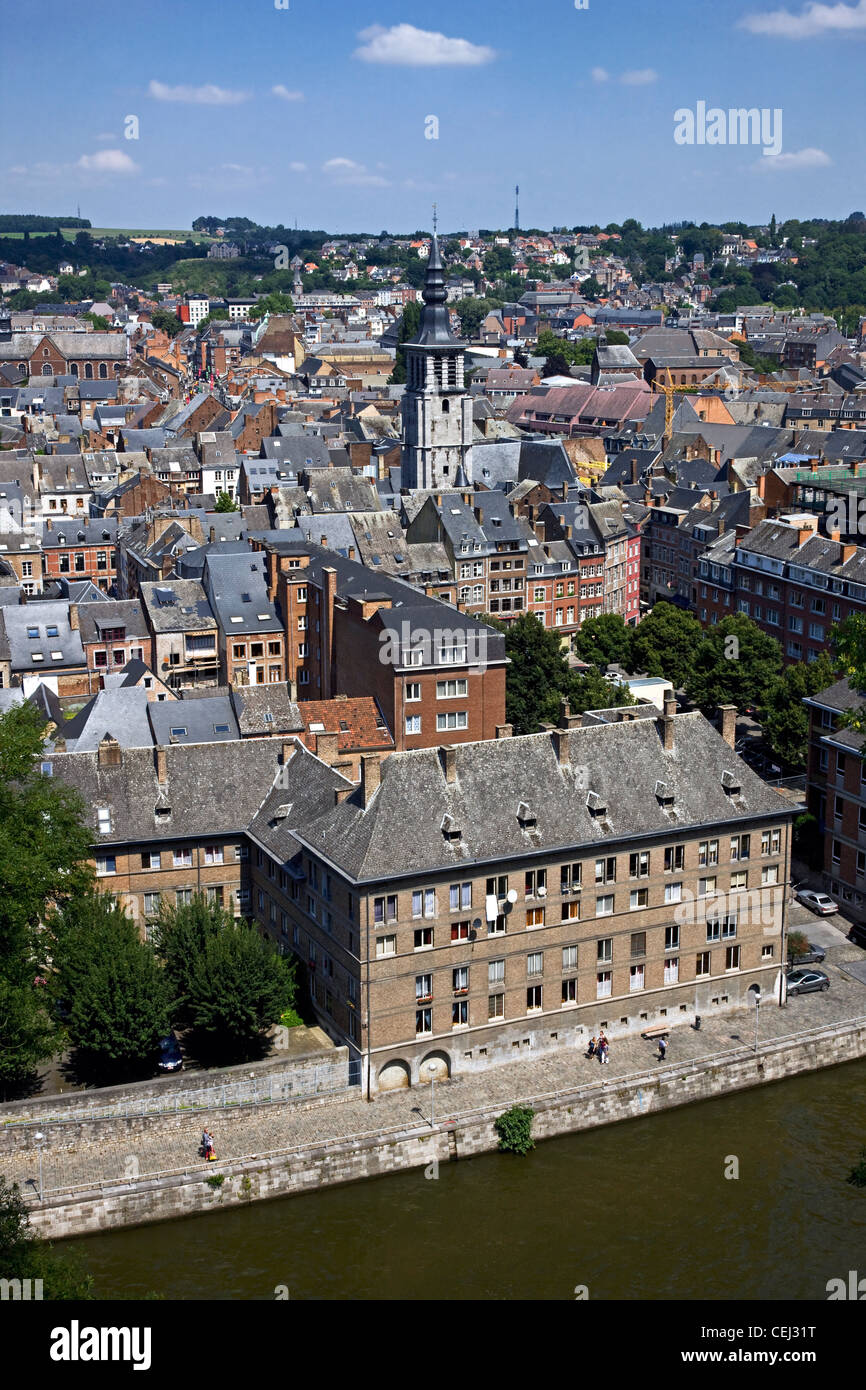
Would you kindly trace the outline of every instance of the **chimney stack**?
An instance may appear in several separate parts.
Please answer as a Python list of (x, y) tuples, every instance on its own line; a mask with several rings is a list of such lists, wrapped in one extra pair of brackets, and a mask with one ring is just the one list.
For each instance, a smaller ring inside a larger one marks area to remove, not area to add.
[(456, 782), (456, 748), (452, 745), (444, 745), (440, 746), (439, 753), (440, 762), (442, 766), (446, 783), (452, 783)]
[(677, 701), (671, 696), (665, 696), (664, 703), (664, 711), (662, 721), (663, 745), (666, 752), (674, 751), (674, 721), (677, 709)]
[(155, 755), (157, 776), (158, 784), (162, 786), (167, 783), (167, 763), (166, 748), (157, 745), (155, 749)]
[(736, 729), (737, 707), (732, 704), (719, 705), (720, 723), (720, 732), (725, 742), (733, 749), (736, 742)]
[(553, 729), (552, 736), (553, 747), (559, 766), (566, 766), (570, 764), (569, 736), (567, 728)]
[(320, 732), (315, 735), (316, 755), (319, 759), (330, 766), (336, 762), (339, 755), (339, 731), (333, 732)]
[(850, 561), (855, 555), (858, 548), (855, 544), (843, 544), (842, 549), (841, 563), (844, 564)]
[(69, 605), (69, 621), (71, 630), (76, 631), (80, 629), (79, 606), (76, 602)]
[(380, 785), (381, 777), (380, 761), (378, 756), (374, 754), (362, 754), (361, 759), (361, 778), (362, 804), (365, 810), (368, 807)]

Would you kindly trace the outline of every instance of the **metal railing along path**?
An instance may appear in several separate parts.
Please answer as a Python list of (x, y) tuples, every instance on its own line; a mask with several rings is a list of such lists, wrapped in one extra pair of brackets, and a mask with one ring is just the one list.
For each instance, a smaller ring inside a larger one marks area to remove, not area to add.
[(193, 1168), (189, 1165), (141, 1174), (136, 1178), (114, 1178), (44, 1189), (44, 1197), (57, 1197), (92, 1191), (122, 1193), (130, 1184), (176, 1178), (200, 1178), (204, 1172), (220, 1172), (225, 1165), (236, 1166), (283, 1157), (301, 1157), (322, 1148), (349, 1145), (366, 1140), (401, 1135), (410, 1138), (441, 1133), (456, 1123), (487, 1118), (503, 1104), (529, 1104), (553, 1100), (578, 1102), (588, 1094), (609, 1094), (639, 1082), (674, 1081), (699, 1072), (720, 1062), (765, 1056), (788, 1045), (850, 1033), (866, 1026), (866, 1014), (759, 1042), (757, 1054), (752, 1044), (722, 1050), (675, 1064), (671, 1063), (618, 1077), (540, 1092), (522, 1094), (452, 1113), (431, 1128), (430, 1122), (381, 1126), (344, 1135), (333, 1135), (302, 1143), (219, 1160)]

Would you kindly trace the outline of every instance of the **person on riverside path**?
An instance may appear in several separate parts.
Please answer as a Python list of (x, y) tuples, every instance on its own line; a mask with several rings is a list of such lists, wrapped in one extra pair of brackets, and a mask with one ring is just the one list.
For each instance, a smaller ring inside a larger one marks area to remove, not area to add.
[(665, 1060), (667, 1046), (667, 1042), (665, 1038), (661, 1037), (658, 1042), (659, 1054), (659, 1060)]
[(596, 1045), (597, 1045), (595, 1036), (592, 1036), (589, 1042), (588, 1048), (587, 1057), (592, 1058), (596, 1052)]

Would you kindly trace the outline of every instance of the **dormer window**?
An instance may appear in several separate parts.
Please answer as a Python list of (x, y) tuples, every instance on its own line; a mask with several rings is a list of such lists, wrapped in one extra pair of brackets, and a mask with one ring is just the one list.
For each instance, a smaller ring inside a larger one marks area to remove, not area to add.
[(112, 830), (112, 819), (110, 807), (97, 807), (97, 824), (100, 834), (109, 834)]
[(446, 840), (450, 842), (459, 841), (462, 837), (462, 833), (459, 826), (454, 818), (450, 814), (446, 813), (443, 817), (440, 828)]
[(607, 808), (606, 804), (601, 796), (591, 789), (587, 794), (586, 805), (588, 810), (592, 818), (603, 819), (606, 814)]
[(526, 802), (522, 801), (518, 804), (517, 813), (518, 822), (523, 830), (534, 829), (537, 823), (537, 817)]
[(729, 771), (724, 771), (721, 778), (721, 783), (723, 788), (728, 795), (733, 798), (739, 795), (741, 791), (741, 783), (739, 777)]

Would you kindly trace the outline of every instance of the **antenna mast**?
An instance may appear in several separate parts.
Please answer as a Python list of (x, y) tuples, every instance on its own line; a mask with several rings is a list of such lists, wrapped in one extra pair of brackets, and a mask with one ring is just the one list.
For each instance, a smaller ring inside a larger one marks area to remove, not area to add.
[(519, 185), (515, 185), (515, 207), (514, 226), (515, 230), (519, 230)]

